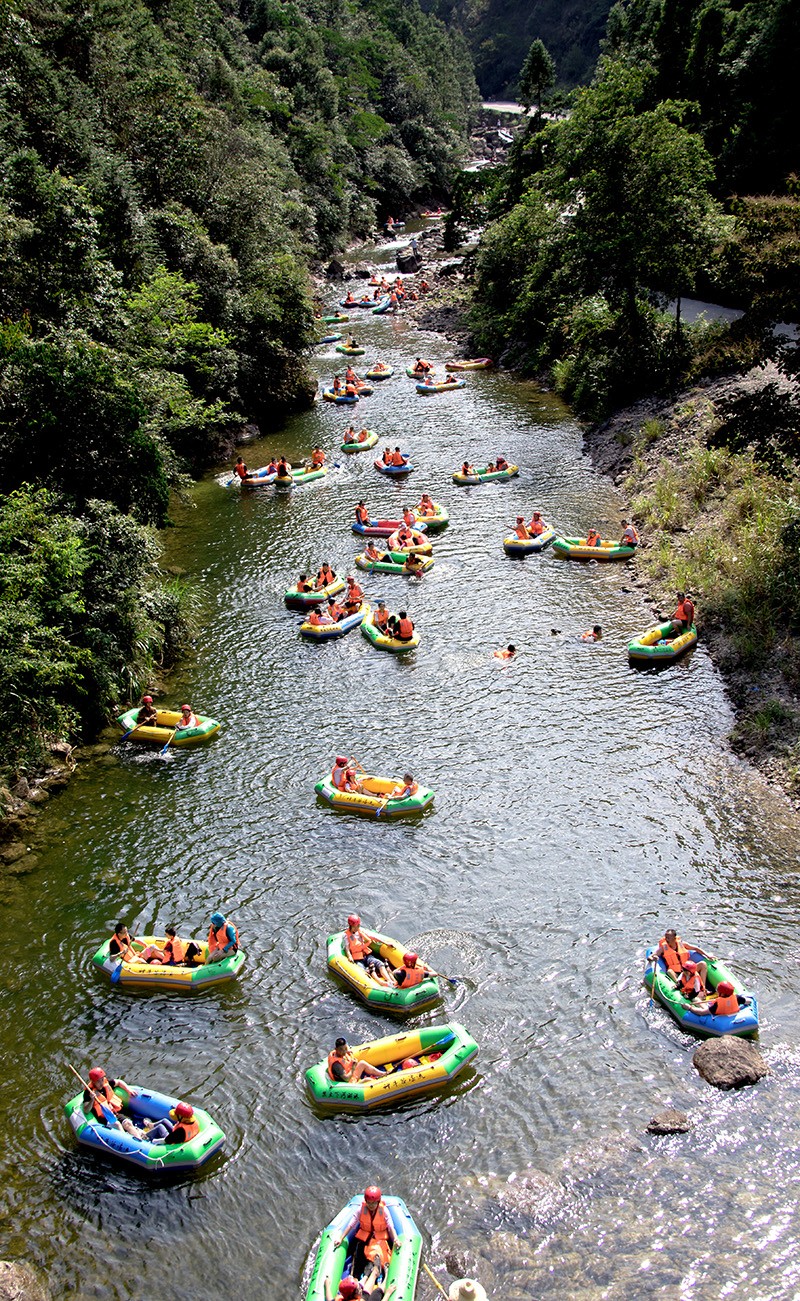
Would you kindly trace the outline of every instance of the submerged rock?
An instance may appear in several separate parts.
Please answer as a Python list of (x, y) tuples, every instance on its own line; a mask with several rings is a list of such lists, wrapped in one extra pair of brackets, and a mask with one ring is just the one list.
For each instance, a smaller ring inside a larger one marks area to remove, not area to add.
[(667, 1135), (687, 1132), (692, 1128), (688, 1115), (673, 1108), (669, 1108), (656, 1114), (649, 1122), (647, 1126), (647, 1132), (656, 1135)]
[(19, 1262), (0, 1261), (0, 1301), (49, 1301), (50, 1293), (38, 1280), (32, 1268), (26, 1264)]
[(731, 1037), (706, 1041), (696, 1051), (693, 1057), (693, 1064), (700, 1074), (709, 1084), (724, 1090), (754, 1084), (769, 1073), (769, 1067), (753, 1043)]

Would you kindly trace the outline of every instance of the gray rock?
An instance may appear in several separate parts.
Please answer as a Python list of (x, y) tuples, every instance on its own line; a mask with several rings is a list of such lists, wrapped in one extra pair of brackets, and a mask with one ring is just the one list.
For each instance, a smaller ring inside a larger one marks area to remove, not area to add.
[(23, 843), (18, 841), (12, 843), (0, 851), (0, 860), (7, 864), (13, 863), (26, 856), (28, 851), (27, 846)]
[(673, 1108), (669, 1108), (656, 1114), (649, 1122), (647, 1126), (647, 1132), (652, 1134), (663, 1135), (682, 1133), (688, 1132), (691, 1128), (691, 1123), (687, 1115)]
[(420, 269), (422, 265), (422, 258), (409, 247), (405, 247), (398, 251), (396, 257), (396, 263), (398, 268), (401, 272), (408, 273), (416, 271)]
[(713, 1086), (724, 1090), (754, 1084), (769, 1073), (769, 1067), (755, 1046), (751, 1043), (739, 1038), (728, 1037), (706, 1041), (694, 1053), (693, 1064), (703, 1078)]
[(330, 280), (341, 280), (344, 278), (345, 270), (344, 264), (339, 260), (334, 258), (330, 262), (325, 272), (326, 277)]
[(369, 280), (372, 274), (371, 268), (365, 263), (358, 263), (352, 270), (353, 277), (362, 279)]
[(0, 1261), (0, 1301), (49, 1301), (50, 1293), (39, 1281), (32, 1268), (26, 1264), (19, 1262)]
[(26, 778), (22, 775), (11, 789), (11, 793), (18, 799), (27, 800), (31, 799), (32, 790)]

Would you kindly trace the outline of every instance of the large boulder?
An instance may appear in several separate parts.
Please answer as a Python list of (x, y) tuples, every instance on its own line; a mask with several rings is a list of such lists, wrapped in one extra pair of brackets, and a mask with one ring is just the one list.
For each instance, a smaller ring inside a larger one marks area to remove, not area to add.
[(408, 245), (397, 252), (396, 259), (398, 270), (404, 273), (412, 273), (418, 271), (422, 265), (422, 258)]
[(705, 1041), (696, 1051), (693, 1057), (693, 1064), (703, 1078), (714, 1087), (725, 1090), (754, 1084), (769, 1073), (769, 1067), (753, 1044), (740, 1038), (728, 1037)]
[(343, 263), (338, 259), (334, 258), (330, 262), (325, 272), (327, 279), (332, 280), (344, 280), (345, 268)]
[(48, 1290), (42, 1286), (32, 1268), (21, 1262), (0, 1261), (0, 1301), (49, 1301), (50, 1295)]

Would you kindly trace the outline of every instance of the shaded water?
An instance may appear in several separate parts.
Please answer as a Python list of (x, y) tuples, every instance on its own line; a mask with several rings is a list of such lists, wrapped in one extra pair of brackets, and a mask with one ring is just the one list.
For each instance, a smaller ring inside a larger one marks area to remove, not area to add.
[[(5, 1044), (2, 1256), (24, 1255), (48, 1270), (55, 1296), (142, 1298), (168, 1287), (177, 1301), (218, 1289), (248, 1298), (296, 1296), (318, 1231), (353, 1192), (373, 1179), (408, 1200), (442, 1280), (445, 1253), (464, 1250), (486, 1284), (505, 1297), (789, 1297), (798, 1294), (798, 1071), (796, 818), (726, 751), (729, 707), (702, 644), (690, 658), (654, 676), (628, 668), (625, 643), (650, 620), (628, 568), (504, 557), (500, 543), (517, 514), (539, 506), (564, 532), (618, 529), (620, 500), (580, 454), (580, 430), (555, 400), (504, 374), (472, 374), (463, 392), (421, 398), (401, 370), (420, 351), (442, 361), (447, 345), (402, 321), (368, 318), (355, 331), (399, 371), (355, 412), (384, 441), (410, 448), (417, 468), (406, 488), (380, 477), (366, 454), (347, 459), (337, 453), (350, 411), (319, 405), (246, 455), (257, 466), (274, 450), (296, 459), (318, 441), (342, 464), (327, 480), (287, 493), (238, 494), (210, 476), (176, 512), (167, 561), (188, 570), (202, 591), (204, 626), (195, 655), (173, 682), (173, 693), (225, 722), (215, 743), (161, 759), (130, 744), (83, 770), (41, 817), (42, 846), (30, 872), (3, 884), (5, 938), (21, 955), (5, 962), (0, 995)], [(389, 1031), (389, 1022), (358, 1004), (325, 973), (325, 936), (355, 907), (367, 923), (413, 943), (439, 969), (464, 979), (434, 1016), (461, 1019), (482, 1046), (474, 1071), (444, 1095), (371, 1117), (320, 1117), (304, 1096), (301, 1073), (343, 1033), (352, 1041)], [(451, 508), (451, 527), (435, 541), (436, 566), (421, 582), (363, 576), (369, 595), (405, 602), (424, 639), (415, 654), (399, 660), (375, 652), (357, 632), (330, 646), (305, 646), (280, 598), (299, 570), (324, 558), (346, 571), (357, 548), (349, 523), (361, 496), (375, 514), (392, 514), (426, 488)], [(669, 924), (728, 957), (760, 994), (763, 1045), (775, 1073), (760, 1087), (733, 1098), (712, 1093), (691, 1068), (691, 1045), (640, 989), (643, 948)], [(63, 1063), (94, 1064), (205, 1104), (229, 1135), (225, 1154), (198, 1177), (162, 1186), (76, 1151), (60, 1107), (73, 1090)], [(183, 933), (202, 933), (218, 904), (237, 919), (249, 959), (241, 982), (194, 1001), (119, 991), (90, 968), (89, 957), (119, 915), (140, 931), (178, 921)], [(412, 770), (438, 794), (423, 820), (393, 825), (341, 817), (315, 804), (312, 786), (341, 748), (381, 772)], [(523, 469), (511, 484), (458, 490), (449, 475), (466, 455), (478, 462), (501, 451)], [(643, 1139), (644, 1122), (667, 1101), (692, 1110), (697, 1128), (674, 1141)], [(512, 639), (522, 648), (516, 663), (499, 667), (489, 652)], [(596, 621), (607, 631), (601, 645), (581, 645), (576, 635)], [(333, 352), (321, 353), (320, 374), (329, 379)], [(434, 1295), (424, 1277), (417, 1297)]]

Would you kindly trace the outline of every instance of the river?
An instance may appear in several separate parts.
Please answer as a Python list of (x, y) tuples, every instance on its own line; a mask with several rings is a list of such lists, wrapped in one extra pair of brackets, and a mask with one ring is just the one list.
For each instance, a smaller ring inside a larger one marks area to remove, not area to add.
[[(417, 468), (407, 488), (381, 478), (366, 454), (347, 459), (337, 452), (350, 412), (321, 404), (291, 420), (281, 435), (246, 450), (251, 466), (282, 450), (295, 460), (319, 441), (340, 465), (326, 480), (286, 493), (238, 494), (210, 474), (174, 512), (165, 561), (186, 570), (201, 591), (203, 630), (169, 693), (224, 721), (210, 745), (160, 757), (128, 743), (86, 766), (40, 816), (36, 855), (2, 885), (6, 957), (0, 994), (5, 1054), (2, 1256), (24, 1256), (48, 1273), (55, 1297), (100, 1298), (297, 1297), (319, 1230), (354, 1192), (373, 1180), (406, 1199), (425, 1237), (425, 1258), (446, 1281), (445, 1254), (460, 1251), (496, 1298), (788, 1298), (799, 1294), (800, 1102), (797, 818), (724, 744), (732, 713), (705, 648), (657, 675), (630, 669), (624, 646), (650, 619), (632, 568), (504, 557), (500, 542), (518, 514), (539, 506), (563, 531), (618, 530), (622, 501), (582, 454), (580, 429), (558, 400), (505, 373), (473, 373), (462, 392), (422, 398), (401, 369), (420, 352), (444, 360), (448, 344), (403, 320), (367, 317), (355, 331), (399, 372), (355, 413), (387, 443), (410, 448)], [(325, 939), (356, 908), (367, 924), (407, 940), (440, 969), (463, 980), (432, 1017), (460, 1019), (482, 1048), (473, 1070), (445, 1094), (365, 1117), (321, 1117), (304, 1097), (302, 1072), (344, 1033), (351, 1042), (389, 1031), (389, 1022), (353, 1000), (325, 971)], [(365, 579), (369, 595), (405, 600), (423, 641), (405, 660), (379, 654), (357, 633), (329, 646), (304, 645), (281, 594), (300, 569), (324, 558), (346, 571), (357, 548), (349, 524), (361, 496), (376, 515), (395, 511), (425, 488), (451, 508), (452, 526), (435, 541), (436, 566), (421, 581)], [(692, 1045), (641, 988), (644, 947), (670, 924), (733, 962), (761, 996), (762, 1046), (773, 1072), (761, 1086), (730, 1097), (705, 1086), (691, 1066)], [(95, 1065), (206, 1105), (229, 1136), (224, 1154), (195, 1178), (157, 1184), (77, 1150), (61, 1109), (73, 1091), (65, 1063)], [(120, 916), (139, 932), (177, 921), (182, 933), (203, 933), (217, 905), (236, 918), (249, 959), (240, 982), (193, 1000), (112, 988), (89, 958)], [(438, 793), (426, 817), (393, 824), (343, 817), (316, 804), (312, 785), (342, 748), (378, 771), (411, 770)], [(465, 456), (477, 462), (500, 451), (522, 468), (512, 483), (459, 490), (449, 475)], [(677, 1139), (647, 1139), (645, 1122), (668, 1102), (690, 1111), (695, 1128)], [(511, 640), (521, 648), (516, 662), (500, 667), (489, 652)], [(596, 621), (606, 632), (597, 646), (577, 640)], [(317, 371), (329, 379), (335, 354), (320, 350)], [(435, 1295), (422, 1275), (417, 1301)]]

